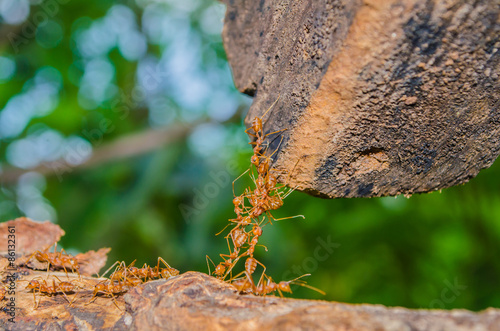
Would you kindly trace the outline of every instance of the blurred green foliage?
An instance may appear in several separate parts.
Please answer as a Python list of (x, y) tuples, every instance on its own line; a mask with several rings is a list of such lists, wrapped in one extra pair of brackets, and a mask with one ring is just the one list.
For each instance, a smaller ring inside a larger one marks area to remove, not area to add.
[[(251, 152), (239, 110), (248, 108), (250, 100), (237, 92), (233, 85), (220, 37), (224, 6), (214, 1), (51, 1), (5, 0), (0, 7), (0, 153), (0, 220), (5, 221), (23, 215), (39, 220), (50, 219), (67, 231), (61, 242), (68, 251), (78, 252), (112, 246), (109, 262), (120, 260), (154, 263), (158, 255), (182, 271), (192, 270), (207, 271), (206, 253), (218, 262), (217, 255), (228, 250), (223, 236), (214, 236), (233, 218), (231, 181), (248, 168)], [(270, 249), (266, 254), (261, 247), (256, 256), (268, 267), (268, 272), (275, 280), (285, 280), (310, 272), (308, 283), (327, 292), (326, 298), (305, 288), (296, 288), (294, 296), (357, 303), (375, 303), (416, 308), (465, 308), (475, 310), (500, 306), (500, 195), (497, 188), (500, 177), (500, 166), (498, 162), (467, 184), (429, 194), (392, 198), (320, 200), (295, 191), (275, 215), (281, 217), (303, 214), (307, 218), (285, 220), (266, 227), (261, 242)], [(108, 142), (148, 130), (177, 127), (208, 118), (190, 134), (145, 154), (87, 167), (78, 167)], [(77, 168), (54, 168), (43, 175), (32, 170), (41, 164), (64, 159)], [(9, 180), (17, 169), (25, 173), (15, 181)], [(190, 214), (180, 210), (197, 206), (202, 206)], [(235, 186), (241, 193), (245, 184), (241, 179)], [(111, 126), (102, 130), (103, 121)]]

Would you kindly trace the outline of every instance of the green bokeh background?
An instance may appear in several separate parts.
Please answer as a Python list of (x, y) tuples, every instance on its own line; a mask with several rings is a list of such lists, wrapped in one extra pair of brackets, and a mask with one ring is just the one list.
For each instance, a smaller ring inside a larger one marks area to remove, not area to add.
[[(231, 181), (248, 168), (251, 151), (244, 131), (243, 118), (251, 102), (250, 98), (241, 95), (234, 87), (220, 37), (224, 5), (213, 1), (58, 1), (5, 1), (0, 8), (0, 222), (26, 215), (38, 220), (50, 219), (67, 231), (60, 243), (72, 253), (111, 246), (110, 261), (121, 260), (153, 264), (159, 255), (182, 271), (207, 271), (206, 254), (218, 262), (217, 255), (228, 250), (223, 236), (214, 236), (233, 217)], [(467, 184), (437, 192), (406, 197), (323, 200), (295, 191), (275, 215), (281, 217), (303, 214), (307, 218), (285, 220), (265, 227), (261, 242), (270, 249), (266, 254), (261, 247), (256, 254), (274, 279), (283, 281), (309, 272), (308, 283), (327, 292), (325, 297), (305, 288), (295, 288), (294, 297), (417, 308), (464, 308), (476, 310), (500, 306), (500, 195), (497, 187), (500, 180), (500, 166), (498, 162)], [(71, 146), (85, 146), (94, 153), (109, 142), (158, 129), (180, 128), (191, 123), (196, 127), (190, 134), (146, 153), (95, 164), (91, 167), (78, 166), (70, 171), (35, 171), (39, 164), (71, 156)], [(151, 67), (160, 73), (160, 87), (140, 95), (139, 67), (148, 63), (161, 63)], [(47, 93), (28, 94), (44, 79), (55, 86), (48, 101), (40, 101)], [(84, 133), (98, 130), (104, 119), (113, 125), (97, 139), (91, 139)], [(196, 201), (204, 205), (188, 218), (181, 211), (181, 206), (193, 207)], [(115, 108), (131, 98), (126, 116)], [(215, 188), (217, 192), (205, 199), (198, 193)], [(212, 174), (223, 176), (226, 182), (218, 186)], [(334, 242), (329, 253), (319, 242)], [(24, 94), (22, 106), (11, 101)], [(17, 180), (11, 179), (16, 170), (24, 174)], [(243, 179), (235, 185), (240, 192), (245, 186)], [(234, 162), (238, 171), (227, 170)], [(24, 120), (17, 123), (9, 113)], [(32, 110), (45, 102), (43, 109)], [(136, 39), (126, 39), (132, 33)]]

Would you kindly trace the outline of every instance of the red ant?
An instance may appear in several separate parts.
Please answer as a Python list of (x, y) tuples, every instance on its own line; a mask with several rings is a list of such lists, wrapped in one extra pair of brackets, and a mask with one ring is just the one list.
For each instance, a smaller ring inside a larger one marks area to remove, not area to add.
[(311, 275), (309, 274), (305, 274), (289, 281), (282, 281), (278, 283), (274, 282), (271, 277), (265, 276), (265, 279), (262, 279), (256, 287), (247, 278), (243, 278), (235, 279), (232, 283), (240, 293), (244, 293), (251, 292), (257, 295), (262, 295), (264, 296), (273, 292), (278, 291), (281, 297), (283, 297), (283, 292), (292, 293), (290, 285), (292, 284), (302, 286), (313, 290), (325, 296), (325, 292), (307, 284), (305, 281), (299, 281), (299, 279)]
[(76, 299), (76, 293), (74, 298), (70, 301), (66, 294), (70, 293), (74, 293), (78, 286), (68, 281), (62, 282), (57, 276), (53, 276), (60, 282), (57, 285), (54, 279), (52, 279), (52, 286), (48, 285), (46, 280), (39, 281), (33, 278), (29, 283), (26, 288), (33, 290), (34, 300), (34, 308), (37, 309), (41, 300), (41, 298), (37, 303), (36, 298), (36, 293), (43, 294), (50, 296), (56, 295), (62, 293), (71, 306)]
[(28, 259), (28, 261), (34, 256), (36, 260), (43, 263), (47, 263), (47, 272), (49, 272), (51, 264), (55, 268), (63, 269), (68, 277), (68, 273), (66, 267), (71, 267), (72, 272), (77, 272), (80, 277), (78, 260), (76, 258), (66, 253), (67, 252), (63, 249), (59, 252), (57, 252), (57, 241), (54, 245), (54, 252), (48, 252), (48, 248), (42, 252), (40, 251), (35, 251)]
[(116, 301), (115, 296), (125, 293), (127, 291), (125, 282), (118, 282), (109, 281), (105, 282), (101, 282), (95, 285), (94, 284), (93, 295), (89, 301), (85, 305), (92, 303), (99, 293), (112, 298), (113, 302), (118, 309), (123, 310), (117, 305)]
[[(113, 264), (103, 275), (103, 276), (107, 274), (117, 263), (118, 265), (110, 276), (110, 280), (115, 281), (123, 281), (127, 279), (130, 284), (138, 284), (138, 280), (131, 280), (131, 278), (126, 276), (131, 276), (136, 279), (147, 281), (148, 279), (152, 280), (162, 278), (166, 279), (175, 276), (179, 275), (179, 270), (172, 268), (163, 258), (158, 257), (157, 265), (153, 268), (152, 268), (145, 263), (142, 268), (133, 267), (135, 260), (128, 266), (126, 266), (124, 261), (120, 262), (118, 261)], [(160, 261), (164, 266), (162, 269), (160, 266)]]

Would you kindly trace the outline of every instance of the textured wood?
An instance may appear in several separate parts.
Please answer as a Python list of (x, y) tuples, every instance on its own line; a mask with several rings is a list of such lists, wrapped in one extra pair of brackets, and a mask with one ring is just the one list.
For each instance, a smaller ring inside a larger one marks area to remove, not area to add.
[(271, 140), (270, 151), (278, 150), (274, 167), (288, 170), (290, 175), (283, 179), (291, 186), (321, 197), (366, 197), (427, 192), (466, 182), (482, 169), (491, 165), (500, 152), (500, 78), (500, 3), (495, 0), (472, 1), (460, 0), (396, 0), (338, 1), (226, 0), (227, 10), (223, 35), (224, 42), (237, 87), (243, 92), (255, 97), (247, 117), (247, 126), (255, 116), (261, 116), (280, 95), (278, 102), (265, 118), (265, 132), (288, 129)]
[[(3, 310), (0, 314), (0, 330), (100, 330), (115, 327), (124, 314), (125, 308), (123, 296), (116, 297), (115, 303), (109, 298), (99, 297), (91, 304), (86, 304), (92, 297), (92, 292), (88, 290), (79, 290), (75, 293), (67, 294), (71, 301), (76, 294), (76, 299), (71, 308), (62, 294), (58, 294), (54, 296), (37, 295), (37, 300), (41, 301), (35, 310), (33, 293), (25, 288), (31, 279), (42, 280), (55, 275), (63, 281), (79, 282), (78, 276), (69, 273), (69, 280), (64, 272), (43, 272), (20, 268), (18, 274), (21, 278), (16, 282), (15, 309), (14, 323), (8, 320), (14, 316), (9, 315), (8, 299), (2, 302)], [(82, 281), (90, 287), (96, 284), (101, 280), (96, 278), (84, 277)], [(10, 299), (10, 295), (5, 298)]]
[[(0, 255), (8, 255), (8, 245), (12, 245), (15, 246), (15, 252), (18, 257), (32, 253), (37, 250), (42, 251), (48, 248), (58, 241), (66, 233), (59, 226), (48, 221), (42, 222), (36, 222), (25, 217), (21, 217), (16, 219), (1, 223), (0, 224)], [(13, 237), (7, 237), (13, 233), (9, 233), (9, 227), (14, 227), (15, 243), (7, 241)]]
[(117, 303), (121, 310), (115, 307), (110, 299), (100, 298), (94, 303), (86, 305), (77, 301), (71, 309), (60, 296), (53, 298), (44, 297), (41, 306), (35, 311), (32, 307), (33, 301), (31, 293), (19, 292), (20, 304), (15, 325), (9, 323), (4, 315), (0, 315), (0, 328), (8, 330), (146, 330), (224, 330), (228, 329), (247, 330), (335, 330), (349, 331), (378, 330), (439, 330), (443, 331), (490, 330), (500, 330), (500, 309), (491, 309), (478, 313), (462, 310), (443, 311), (413, 310), (402, 308), (388, 308), (378, 305), (352, 305), (322, 301), (287, 299), (275, 297), (259, 297), (237, 294), (232, 286), (207, 275), (193, 272), (189, 272), (167, 280), (161, 280), (147, 283), (131, 290), (126, 295), (117, 298)]

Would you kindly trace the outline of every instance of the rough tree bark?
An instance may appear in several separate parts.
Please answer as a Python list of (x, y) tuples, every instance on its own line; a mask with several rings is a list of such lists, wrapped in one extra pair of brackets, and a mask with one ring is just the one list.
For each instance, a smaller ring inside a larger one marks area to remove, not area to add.
[(277, 297), (259, 297), (237, 294), (233, 286), (202, 273), (188, 272), (170, 279), (149, 282), (130, 290), (127, 294), (116, 298), (116, 305), (108, 298), (98, 298), (94, 303), (87, 305), (83, 303), (90, 298), (91, 293), (80, 294), (81, 298), (72, 307), (60, 296), (50, 298), (44, 296), (38, 309), (33, 310), (33, 295), (25, 291), (19, 291), (17, 298), (17, 312), (15, 324), (9, 322), (5, 314), (0, 314), (0, 328), (6, 330), (217, 330), (339, 330), (346, 331), (381, 330), (426, 330), (458, 331), (475, 330), (500, 330), (500, 310), (491, 308), (479, 313), (462, 310), (445, 311), (441, 310), (411, 310), (399, 307), (389, 308), (379, 305), (354, 305), (313, 300), (282, 299)]
[[(0, 225), (0, 243), (6, 244), (15, 234), (16, 260), (8, 259), (13, 256), (3, 251), (0, 257), (0, 277), (3, 283), (0, 292), (0, 330), (219, 330), (224, 329), (257, 330), (295, 329), (300, 330), (435, 330), (500, 330), (500, 310), (492, 308), (478, 314), (464, 310), (445, 311), (412, 310), (401, 308), (389, 308), (378, 305), (352, 305), (322, 301), (286, 299), (271, 296), (263, 297), (240, 295), (232, 285), (207, 275), (195, 272), (188, 272), (168, 280), (150, 281), (135, 287), (125, 287), (112, 297), (100, 295), (94, 298), (93, 293), (96, 285), (109, 283), (109, 279), (90, 277), (104, 266), (109, 248), (75, 255), (82, 277), (73, 272), (47, 270), (47, 265), (34, 265), (32, 253), (46, 248), (63, 235), (64, 231), (56, 225), (48, 223), (37, 223), (25, 218), (20, 218)], [(62, 281), (76, 285), (71, 292), (48, 295), (27, 288), (33, 279), (55, 289)]]
[(289, 170), (288, 184), (311, 194), (329, 198), (382, 196), (432, 191), (468, 181), (482, 169), (491, 165), (500, 152), (500, 102), (498, 98), (500, 94), (500, 3), (496, 0), (471, 1), (467, 0), (350, 0), (293, 1), (277, 0), (224, 0), (227, 6), (223, 37), (236, 85), (240, 91), (255, 97), (247, 117), (247, 126), (255, 116), (261, 116), (280, 95), (278, 102), (265, 118), (265, 132), (288, 129), (271, 140), (270, 151), (277, 149), (275, 167)]

